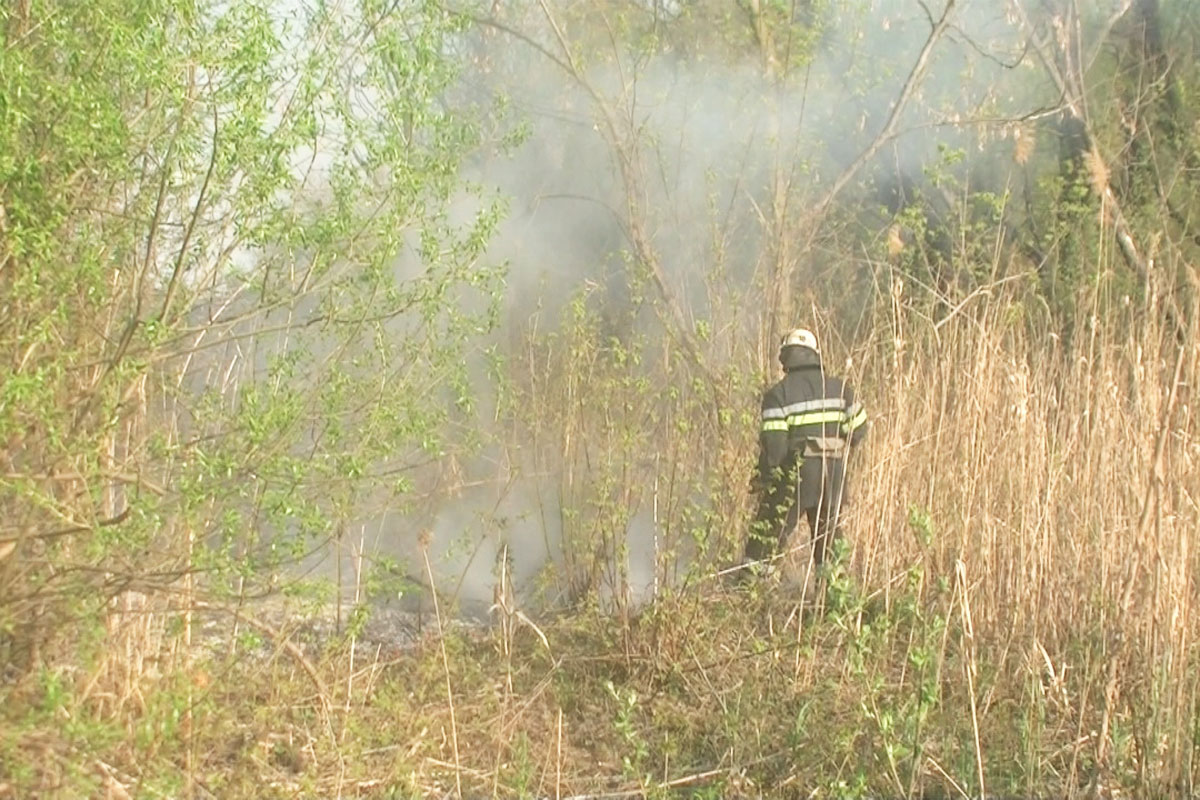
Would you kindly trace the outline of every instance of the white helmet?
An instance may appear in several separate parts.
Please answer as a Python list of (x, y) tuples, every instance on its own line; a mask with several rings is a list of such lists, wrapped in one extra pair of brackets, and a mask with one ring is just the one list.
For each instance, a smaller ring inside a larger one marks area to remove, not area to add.
[(798, 346), (807, 348), (818, 353), (820, 352), (815, 334), (809, 330), (801, 328), (790, 330), (783, 338), (780, 344), (780, 350), (790, 346)]

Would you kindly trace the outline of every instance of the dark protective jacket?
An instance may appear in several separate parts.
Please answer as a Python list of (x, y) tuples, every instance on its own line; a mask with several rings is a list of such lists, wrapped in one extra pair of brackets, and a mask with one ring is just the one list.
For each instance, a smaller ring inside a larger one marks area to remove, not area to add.
[(798, 465), (800, 485), (798, 504), (802, 509), (839, 501), (841, 495), (842, 463), (849, 445), (859, 445), (866, 433), (866, 412), (855, 399), (851, 387), (842, 380), (825, 373), (818, 353), (803, 346), (785, 347), (780, 359), (786, 371), (784, 378), (768, 390), (763, 397), (758, 480), (764, 489), (792, 479), (787, 477)]

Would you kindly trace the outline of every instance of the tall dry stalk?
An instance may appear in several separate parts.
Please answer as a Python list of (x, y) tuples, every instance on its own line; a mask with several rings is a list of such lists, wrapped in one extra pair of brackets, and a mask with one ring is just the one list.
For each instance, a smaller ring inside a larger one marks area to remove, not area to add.
[[(1176, 348), (1170, 328), (1156, 320), (1086, 319), (1070, 343), (1029, 331), (1020, 295), (999, 292), (936, 330), (910, 308), (895, 308), (888, 329), (874, 332), (875, 349), (863, 381), (872, 390), (875, 418), (868, 458), (860, 465), (853, 530), (856, 561), (867, 585), (877, 585), (924, 557), (936, 573), (948, 577), (959, 558), (972, 574), (972, 609), (976, 640), (994, 659), (1044, 648), (1047, 658), (1081, 679), (1088, 669), (1080, 654), (1093, 647), (1120, 670), (1093, 670), (1092, 685), (1075, 687), (1105, 713), (1096, 747), (1101, 763), (1110, 755), (1113, 715), (1158, 751), (1156, 772), (1179, 775), (1189, 750), (1173, 733), (1187, 728), (1195, 687), (1195, 574), (1199, 563), (1189, 541), (1200, 517), (1189, 488), (1200, 484), (1194, 423), (1187, 408), (1186, 364), (1195, 360), (1194, 350)], [(928, 510), (937, 531), (926, 553), (902, 522), (909, 506)]]
[[(455, 712), (452, 674), (445, 644), (445, 631), (436, 588), (431, 590), (438, 629), (438, 638), (445, 679), (451, 730), (451, 738), (454, 760), (457, 795), (462, 797), (462, 772), (459, 747), (458, 728)], [(436, 585), (428, 554), (429, 534), (422, 534), (421, 551), (429, 586), (435, 587)]]

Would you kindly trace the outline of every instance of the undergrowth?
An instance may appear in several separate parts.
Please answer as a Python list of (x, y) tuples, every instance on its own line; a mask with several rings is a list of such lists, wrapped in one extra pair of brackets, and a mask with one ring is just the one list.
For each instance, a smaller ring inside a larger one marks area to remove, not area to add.
[[(591, 610), (549, 621), (536, 631), (529, 626), (484, 628), (452, 627), (440, 638), (432, 632), (408, 647), (337, 639), (292, 653), (271, 645), (197, 659), (188, 670), (161, 676), (116, 708), (86, 697), (81, 674), (41, 673), (4, 690), (2, 762), (9, 766), (2, 796), (263, 797), (419, 797), (438, 796), (561, 797), (623, 792), (650, 797), (806, 796), (978, 796), (981, 772), (990, 794), (1067, 794), (1112, 778), (1100, 770), (1086, 742), (1101, 713), (1096, 683), (1076, 671), (1060, 674), (1037, 654), (1012, 652), (970, 636), (956, 579), (915, 564), (890, 599), (863, 591), (840, 569), (809, 599), (791, 577), (738, 589), (716, 586), (642, 607), (618, 640), (611, 615)], [(1084, 661), (1101, 659), (1095, 643), (1082, 638), (1071, 644)]]

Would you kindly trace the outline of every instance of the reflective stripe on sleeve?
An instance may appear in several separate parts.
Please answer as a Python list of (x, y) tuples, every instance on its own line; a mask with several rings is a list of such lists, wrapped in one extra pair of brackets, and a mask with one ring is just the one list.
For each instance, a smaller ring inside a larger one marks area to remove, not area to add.
[(849, 411), (849, 419), (847, 419), (843, 426), (847, 432), (853, 431), (865, 423), (867, 418), (866, 410), (856, 403)]
[(762, 431), (781, 431), (785, 432), (788, 431), (788, 421), (783, 419), (765, 419), (762, 426)]

